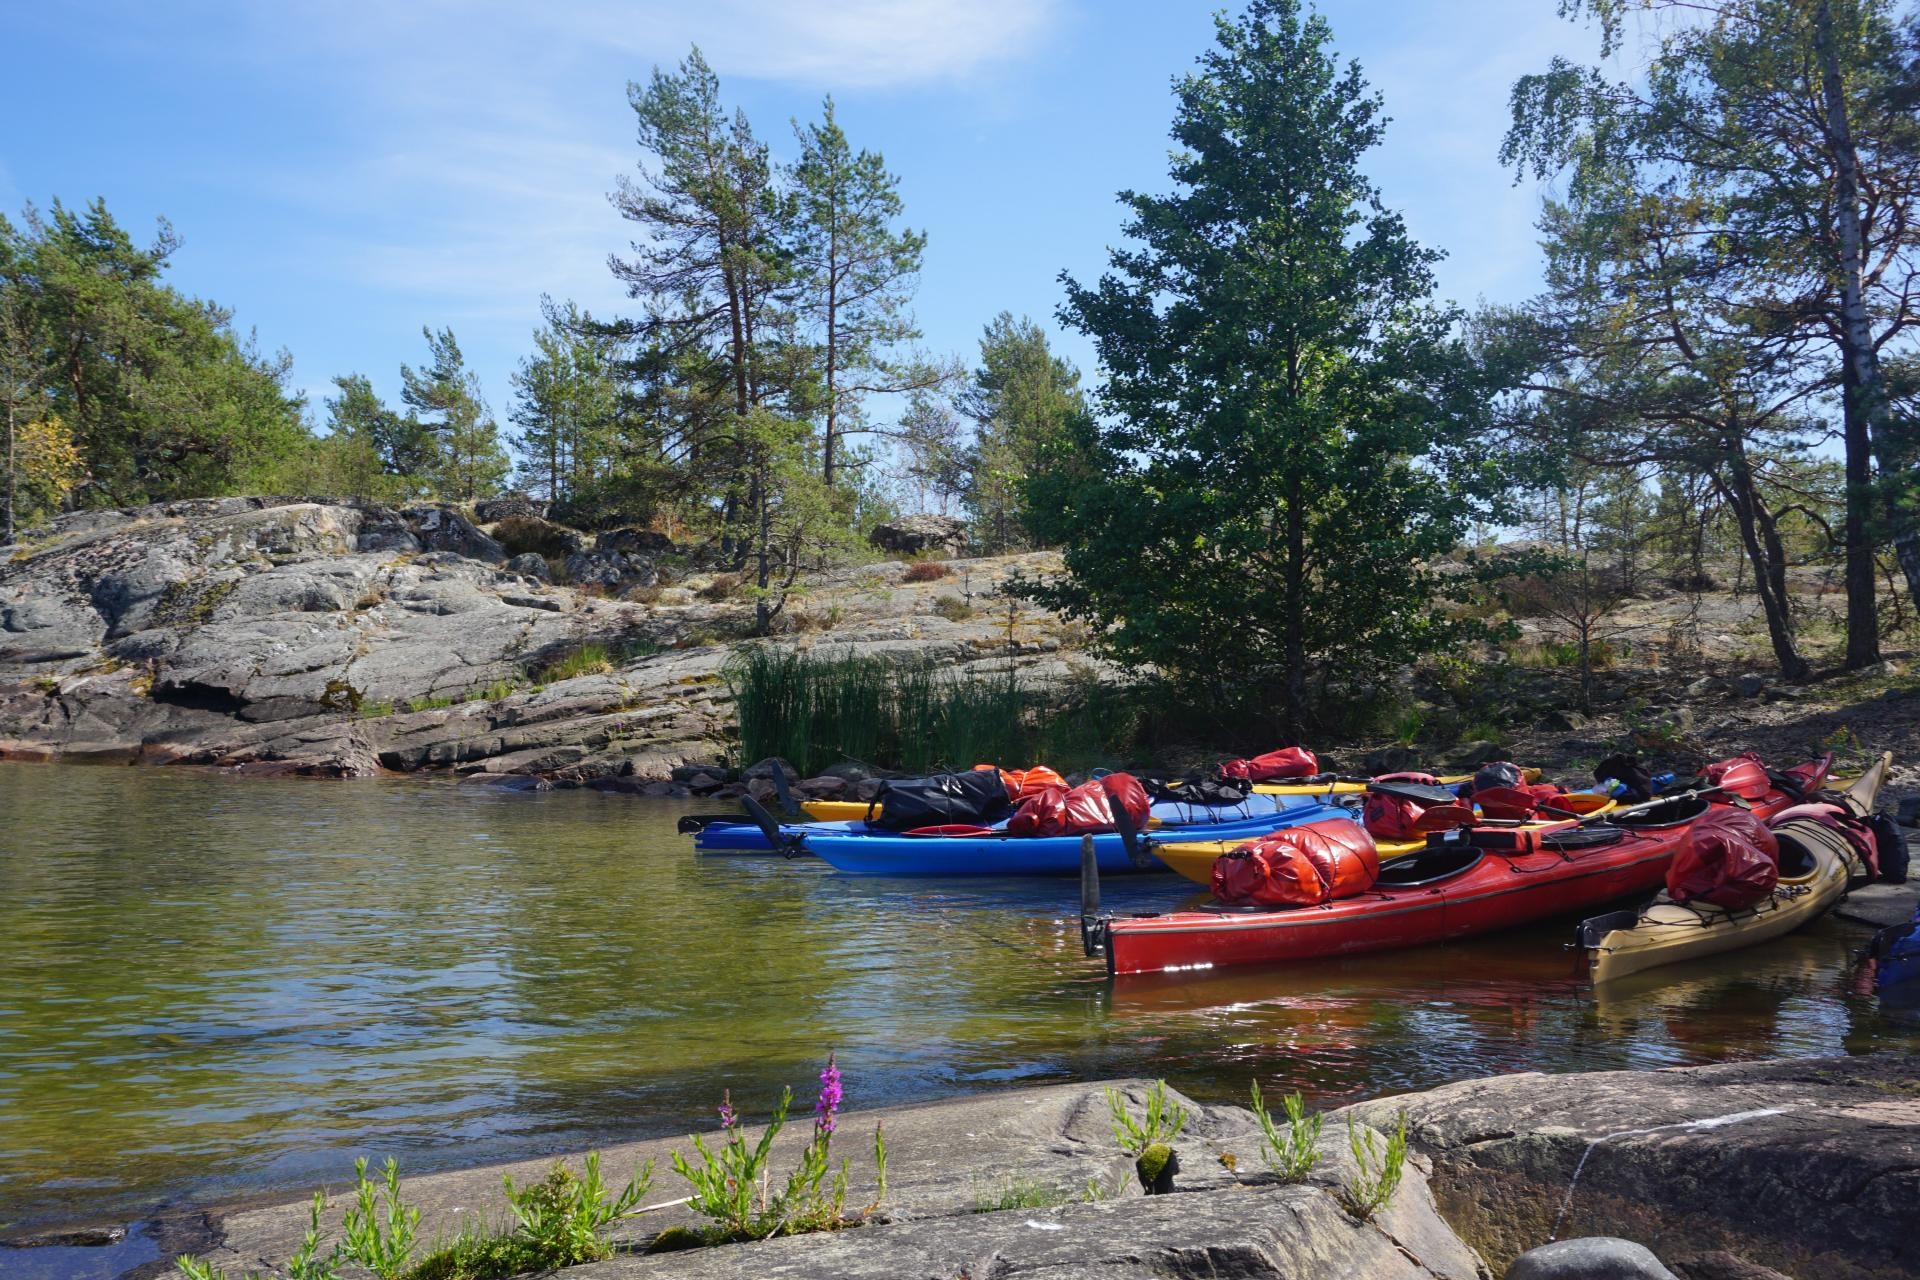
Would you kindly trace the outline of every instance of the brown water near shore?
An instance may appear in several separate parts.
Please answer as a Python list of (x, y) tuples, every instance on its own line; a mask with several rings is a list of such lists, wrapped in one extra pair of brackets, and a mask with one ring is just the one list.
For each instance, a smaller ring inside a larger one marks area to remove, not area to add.
[[(1013, 1083), (1130, 1075), (1164, 1076), (1198, 1098), (1241, 1100), (1249, 1079), (1332, 1103), (1501, 1071), (1646, 1067), (1752, 1057), (1920, 1047), (1920, 1021), (1849, 989), (1849, 957), (1868, 931), (1830, 920), (1772, 947), (1650, 975), (1596, 1001), (1556, 925), (1468, 944), (1301, 967), (1113, 983), (1080, 954), (1073, 883), (848, 879), (807, 861), (695, 858), (673, 821), (692, 806), (575, 792), (500, 796), (422, 780), (333, 783), (245, 780), (188, 771), (10, 765), (0, 777), (0, 1224), (138, 1218), (160, 1205), (343, 1182), (355, 1154), (396, 1155), (410, 1172), (707, 1127), (722, 1088), (760, 1115), (785, 1083), (804, 1094), (828, 1049), (838, 1050), (851, 1108), (927, 1099)], [(1193, 887), (1158, 875), (1108, 883), (1108, 906), (1124, 912), (1174, 905)]]

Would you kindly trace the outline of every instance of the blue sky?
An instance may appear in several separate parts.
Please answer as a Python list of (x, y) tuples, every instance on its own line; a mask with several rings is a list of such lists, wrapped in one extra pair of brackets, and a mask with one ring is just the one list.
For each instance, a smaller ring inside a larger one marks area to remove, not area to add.
[[(624, 85), (700, 43), (734, 101), (784, 156), (793, 154), (789, 119), (810, 117), (830, 91), (853, 143), (881, 150), (900, 177), (909, 221), (931, 235), (917, 309), (931, 351), (973, 354), (980, 326), (1002, 308), (1052, 322), (1062, 268), (1089, 279), (1119, 235), (1118, 189), (1164, 190), (1172, 81), (1211, 41), (1213, 4), (1176, 0), (852, 0), (805, 6), (772, 0), (546, 0), (542, 3), (174, 2), (14, 5), (4, 20), (13, 52), (0, 87), (0, 207), (99, 197), (140, 235), (163, 213), (185, 238), (170, 279), (182, 290), (225, 303), (265, 346), (294, 352), (294, 382), (318, 404), (336, 373), (362, 371), (395, 397), (399, 363), (423, 361), (422, 324), (452, 325), (503, 419), (512, 367), (527, 349), (543, 291), (616, 313), (624, 300), (604, 264), (631, 239), (605, 195), (638, 157)], [(1591, 56), (1591, 33), (1557, 18), (1553, 0), (1325, 0), (1340, 53), (1359, 59), (1395, 121), (1368, 167), (1418, 238), (1449, 253), (1438, 274), (1445, 296), (1518, 301), (1537, 286), (1536, 185), (1515, 185), (1495, 161), (1511, 81), (1558, 53)], [(1088, 369), (1087, 344), (1068, 333), (1061, 348)]]

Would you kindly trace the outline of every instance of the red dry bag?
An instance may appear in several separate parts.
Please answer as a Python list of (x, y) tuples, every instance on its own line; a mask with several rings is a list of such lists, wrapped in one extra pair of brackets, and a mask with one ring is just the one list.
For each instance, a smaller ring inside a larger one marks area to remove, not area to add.
[[(1006, 786), (1010, 802), (1017, 803), (1050, 786), (1065, 788), (1065, 780), (1059, 773), (1049, 767), (1036, 765), (1024, 770), (1001, 770), (1001, 777)], [(992, 769), (997, 766), (982, 764), (974, 766), (975, 771)]]
[(1738, 808), (1715, 807), (1693, 824), (1666, 874), (1667, 893), (1674, 902), (1684, 905), (1696, 901), (1732, 910), (1753, 906), (1767, 897), (1778, 883), (1779, 845), (1772, 831), (1752, 813)]
[(1215, 860), (1210, 884), (1215, 898), (1228, 905), (1307, 906), (1357, 896), (1373, 887), (1379, 873), (1379, 858), (1373, 840), (1361, 826), (1347, 819), (1330, 819), (1281, 830), (1246, 844)]
[(1497, 786), (1475, 791), (1471, 799), (1480, 809), (1483, 816), (1489, 818), (1526, 820), (1532, 818), (1543, 803), (1550, 803), (1563, 793), (1558, 788), (1548, 784), (1522, 784), (1518, 786)]
[(1253, 758), (1227, 761), (1219, 767), (1219, 776), (1259, 783), (1314, 776), (1321, 771), (1315, 753), (1305, 748), (1296, 746), (1267, 753)]
[[(1423, 838), (1424, 834), (1417, 824), (1427, 807), (1408, 797), (1370, 790), (1365, 798), (1362, 818), (1366, 830), (1378, 839), (1401, 841)], [(1428, 786), (1438, 786), (1437, 780), (1432, 774), (1404, 772), (1381, 775), (1372, 780), (1376, 782), (1405, 782)]]
[(1117, 798), (1132, 817), (1135, 830), (1144, 829), (1152, 805), (1139, 781), (1129, 774), (1114, 773), (1070, 789), (1049, 785), (1027, 799), (1008, 822), (1007, 831), (1015, 836), (1056, 836), (1113, 831), (1114, 827), (1108, 792)]

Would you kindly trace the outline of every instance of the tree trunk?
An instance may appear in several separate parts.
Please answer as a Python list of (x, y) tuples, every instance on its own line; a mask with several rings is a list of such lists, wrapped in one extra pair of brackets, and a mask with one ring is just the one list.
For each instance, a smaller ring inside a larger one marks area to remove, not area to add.
[(829, 238), (827, 276), (826, 402), (826, 413), (823, 440), (823, 478), (830, 495), (835, 479), (835, 450), (838, 426), (837, 371), (839, 352), (837, 342), (838, 220), (836, 206)]
[[(1857, 668), (1878, 661), (1878, 624), (1871, 519), (1873, 492), (1871, 467), (1875, 427), (1881, 424), (1885, 395), (1864, 294), (1865, 255), (1860, 207), (1859, 162), (1850, 129), (1829, 0), (1818, 0), (1813, 17), (1816, 54), (1820, 67), (1826, 141), (1834, 162), (1837, 269), (1840, 290), (1846, 492), (1845, 541), (1845, 580), (1848, 601), (1846, 667)], [(1909, 589), (1920, 600), (1920, 577), (1909, 577)], [(1895, 528), (1896, 541), (1906, 530)]]
[(1287, 530), (1286, 575), (1288, 596), (1284, 633), (1286, 657), (1285, 732), (1297, 741), (1302, 732), (1307, 698), (1306, 658), (1304, 634), (1305, 554), (1301, 480), (1297, 466), (1291, 468), (1287, 486)]
[(16, 434), (16, 407), (10, 400), (7, 410), (6, 473), (4, 523), (4, 542), (11, 544), (15, 537), (17, 481)]
[(1770, 566), (1767, 548), (1763, 543), (1756, 512), (1760, 502), (1743, 459), (1736, 459), (1723, 489), (1734, 515), (1748, 559), (1753, 568), (1756, 587), (1777, 664), (1783, 678), (1792, 681), (1804, 680), (1810, 671), (1806, 660), (1798, 653), (1794, 637), (1789, 602), (1784, 593), (1784, 566)]

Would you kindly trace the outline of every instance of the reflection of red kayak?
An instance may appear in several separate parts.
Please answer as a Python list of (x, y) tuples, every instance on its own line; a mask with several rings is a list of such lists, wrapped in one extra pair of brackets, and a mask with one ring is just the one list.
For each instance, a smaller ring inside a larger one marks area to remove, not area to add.
[[(1704, 799), (1682, 798), (1549, 839), (1551, 847), (1532, 852), (1507, 853), (1461, 847), (1440, 849), (1388, 863), (1372, 891), (1317, 906), (1244, 909), (1212, 905), (1202, 910), (1111, 920), (1102, 929), (1110, 973), (1147, 973), (1296, 960), (1382, 950), (1452, 940), (1581, 911), (1657, 889), (1692, 824), (1709, 806)], [(1751, 807), (1763, 818), (1799, 801), (1776, 788)], [(1807, 789), (1814, 790), (1825, 780), (1824, 766)]]

